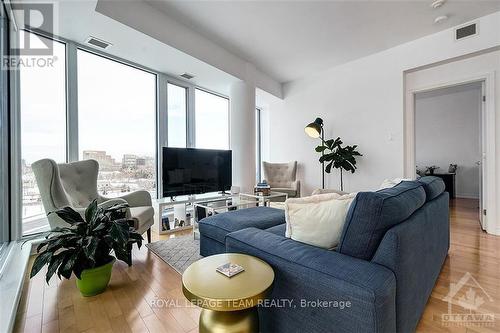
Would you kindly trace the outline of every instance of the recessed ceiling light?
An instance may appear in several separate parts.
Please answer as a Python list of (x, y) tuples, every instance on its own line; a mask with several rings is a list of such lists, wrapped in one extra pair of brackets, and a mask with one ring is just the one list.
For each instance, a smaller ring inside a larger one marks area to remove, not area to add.
[(439, 8), (443, 6), (445, 4), (446, 0), (436, 0), (432, 2), (430, 6), (435, 9)]
[(439, 16), (435, 18), (434, 23), (435, 24), (440, 24), (447, 20), (448, 18), (448, 16), (444, 15), (440, 16)]

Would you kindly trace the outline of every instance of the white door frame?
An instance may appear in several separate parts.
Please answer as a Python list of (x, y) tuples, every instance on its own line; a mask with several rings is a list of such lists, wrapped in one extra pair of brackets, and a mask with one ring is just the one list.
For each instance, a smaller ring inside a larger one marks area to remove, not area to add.
[[(496, 149), (495, 112), (495, 72), (493, 71), (472, 76), (461, 77), (452, 81), (441, 81), (427, 82), (419, 86), (405, 89), (404, 135), (404, 177), (414, 179), (416, 175), (415, 108), (415, 95), (422, 92), (475, 82), (484, 82), (484, 93), (486, 97), (485, 105), (485, 120), (486, 128), (482, 128), (481, 132), (485, 139), (486, 145), (483, 149), (486, 153), (485, 159), (486, 161), (485, 173), (482, 186), (486, 187), (486, 198), (483, 198), (483, 209), (487, 209), (487, 215), (483, 217), (485, 230), (493, 234), (497, 234), (496, 222), (496, 158), (495, 153)], [(487, 223), (491, 220), (491, 224)]]

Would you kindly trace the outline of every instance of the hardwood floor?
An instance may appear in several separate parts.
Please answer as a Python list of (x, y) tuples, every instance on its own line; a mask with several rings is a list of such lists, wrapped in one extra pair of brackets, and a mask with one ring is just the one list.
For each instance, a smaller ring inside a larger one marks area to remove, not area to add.
[[(479, 209), (477, 200), (465, 199), (455, 199), (450, 203), (451, 229), (451, 243), (449, 253), (427, 305), (426, 309), (417, 328), (417, 332), (500, 332), (500, 237), (487, 234), (481, 230), (478, 219)], [(448, 313), (448, 302), (442, 299), (450, 292), (450, 284), (459, 283), (463, 277), (465, 284), (453, 299), (451, 314), (471, 313), (456, 303), (461, 297), (467, 297), (467, 291), (472, 298), (477, 300), (478, 309), (471, 312), (478, 314), (494, 314), (495, 316), (492, 322), (476, 317), (480, 319), (477, 323), (470, 321), (451, 323), (449, 327), (444, 326), (443, 315)], [(468, 272), (472, 278), (468, 278)]]
[[(183, 332), (188, 333), (197, 332), (199, 309), (187, 304), (182, 293), (180, 275), (144, 247), (140, 250), (134, 251), (134, 266), (128, 267), (122, 263), (115, 264), (111, 282), (106, 292), (98, 296), (86, 298), (80, 296), (73, 279), (68, 281), (51, 280), (49, 286), (45, 283), (43, 274), (37, 275), (34, 279), (26, 281), (16, 319), (15, 332)], [(488, 235), (481, 230), (478, 220), (478, 206), (476, 200), (458, 199), (451, 203), (451, 244), (450, 251), (416, 332), (500, 332), (500, 322), (480, 323), (469, 327), (459, 326), (444, 326), (442, 315), (448, 313), (448, 303), (442, 299), (450, 292), (450, 283), (458, 283), (465, 274), (469, 273), (479, 283), (479, 287), (472, 278), (466, 281), (464, 291), (457, 293), (456, 297), (466, 296), (465, 292), (471, 289), (481, 298), (476, 298), (476, 305), (484, 301), (474, 313), (495, 313), (497, 322), (500, 317), (500, 237)], [(464, 313), (459, 305), (453, 305), (452, 313)], [(158, 240), (158, 235), (153, 234), (153, 239)]]

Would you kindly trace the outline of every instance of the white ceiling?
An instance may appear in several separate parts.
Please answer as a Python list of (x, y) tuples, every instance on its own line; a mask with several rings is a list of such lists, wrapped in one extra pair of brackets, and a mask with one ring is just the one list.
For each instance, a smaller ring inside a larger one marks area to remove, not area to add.
[[(231, 75), (172, 47), (95, 11), (97, 0), (56, 0), (55, 12), (56, 16), (54, 33), (60, 37), (83, 44), (90, 35), (97, 38), (113, 43), (105, 52), (148, 68), (180, 79), (179, 75), (185, 72), (193, 73), (197, 76), (188, 82), (228, 95), (231, 84), (240, 80)], [(22, 17), (16, 17), (16, 22), (22, 22)], [(22, 0), (26, 2), (32, 2), (32, 0)]]
[[(437, 10), (430, 7), (432, 0), (424, 1), (373, 1), (226, 1), (146, 0), (150, 5), (161, 11), (166, 15), (191, 28), (229, 51), (254, 64), (258, 68), (281, 82), (286, 82), (410, 41), (500, 10), (500, 0), (485, 1), (477, 0), (472, 1), (450, 0), (441, 8)], [(448, 15), (450, 19), (439, 25), (432, 24), (438, 15)]]

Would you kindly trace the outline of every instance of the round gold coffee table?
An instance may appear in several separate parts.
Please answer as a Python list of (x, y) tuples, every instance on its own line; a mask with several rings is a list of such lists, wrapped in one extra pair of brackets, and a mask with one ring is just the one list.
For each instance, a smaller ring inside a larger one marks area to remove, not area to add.
[[(256, 306), (263, 300), (272, 287), (274, 278), (274, 271), (267, 263), (255, 257), (243, 254), (227, 253), (206, 257), (190, 265), (182, 275), (183, 292), (186, 298), (194, 304), (202, 308), (199, 323), (199, 332), (225, 333), (240, 332), (259, 332), (259, 320)], [(242, 266), (244, 271), (230, 278), (216, 271), (216, 268), (229, 262)]]

